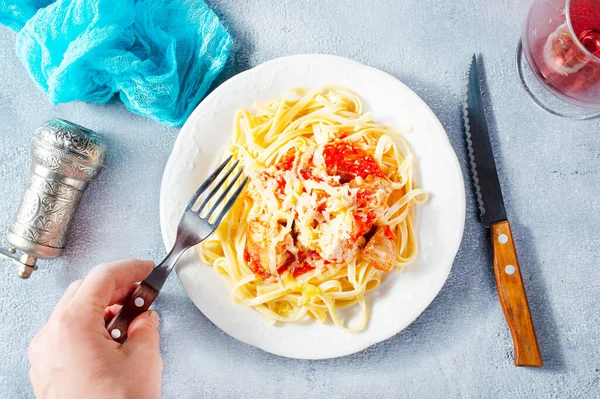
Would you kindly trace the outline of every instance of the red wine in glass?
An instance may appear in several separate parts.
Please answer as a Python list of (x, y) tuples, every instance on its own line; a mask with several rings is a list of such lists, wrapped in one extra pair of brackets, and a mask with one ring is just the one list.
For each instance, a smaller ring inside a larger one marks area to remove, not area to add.
[(523, 48), (532, 69), (545, 86), (557, 95), (567, 101), (590, 107), (600, 107), (600, 0), (537, 0), (533, 4), (526, 22), (523, 37)]

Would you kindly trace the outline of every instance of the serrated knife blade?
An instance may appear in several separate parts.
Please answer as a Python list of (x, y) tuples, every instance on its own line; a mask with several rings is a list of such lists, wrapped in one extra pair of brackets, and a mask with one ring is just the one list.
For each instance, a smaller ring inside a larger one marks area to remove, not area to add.
[(489, 135), (482, 95), (476, 56), (474, 54), (468, 68), (463, 98), (463, 116), (471, 173), (476, 195), (482, 223), (485, 227), (489, 227), (493, 223), (508, 219), (506, 213)]
[(514, 344), (514, 365), (540, 367), (543, 363), (532, 319), (510, 226), (505, 209), (490, 140), (485, 114), (477, 63), (477, 57), (473, 55), (467, 73), (462, 103), (465, 132), (473, 181), (482, 223), (490, 229), (494, 271), (499, 298)]

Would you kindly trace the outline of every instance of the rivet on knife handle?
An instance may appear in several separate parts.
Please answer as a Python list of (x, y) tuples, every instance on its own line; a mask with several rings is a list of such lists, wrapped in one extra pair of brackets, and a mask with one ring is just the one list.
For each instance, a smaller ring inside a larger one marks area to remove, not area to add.
[(491, 233), (494, 269), (498, 293), (501, 305), (512, 336), (514, 347), (514, 362), (516, 366), (528, 366), (539, 367), (543, 365), (524, 287), (518, 260), (510, 227), (508, 220), (491, 224)]

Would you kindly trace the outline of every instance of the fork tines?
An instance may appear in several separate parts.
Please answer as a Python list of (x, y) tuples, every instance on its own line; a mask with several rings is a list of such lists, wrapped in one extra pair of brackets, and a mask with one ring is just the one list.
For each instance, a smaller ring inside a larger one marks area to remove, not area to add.
[[(211, 225), (215, 227), (219, 225), (225, 216), (232, 207), (248, 180), (247, 176), (239, 182), (243, 172), (243, 168), (238, 159), (231, 163), (233, 156), (229, 156), (205, 181), (191, 198), (186, 208), (186, 212), (190, 211), (194, 213)], [(201, 203), (196, 209), (195, 206), (199, 202)]]

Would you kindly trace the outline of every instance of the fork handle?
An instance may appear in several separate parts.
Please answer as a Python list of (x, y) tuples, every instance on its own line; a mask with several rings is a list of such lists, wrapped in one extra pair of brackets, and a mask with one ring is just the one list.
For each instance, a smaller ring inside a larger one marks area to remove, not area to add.
[(158, 292), (147, 284), (142, 281), (139, 285), (131, 294), (127, 299), (121, 309), (113, 319), (107, 323), (106, 327), (113, 340), (117, 342), (122, 343), (127, 339), (127, 331), (130, 324), (135, 318), (146, 311), (154, 301), (158, 295)]

